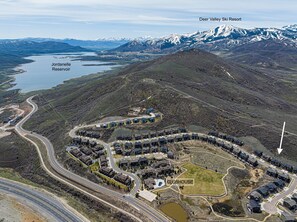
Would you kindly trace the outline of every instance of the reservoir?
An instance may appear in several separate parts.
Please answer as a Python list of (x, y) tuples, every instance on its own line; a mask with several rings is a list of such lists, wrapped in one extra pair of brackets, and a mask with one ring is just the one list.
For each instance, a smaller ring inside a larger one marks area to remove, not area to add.
[(14, 69), (18, 70), (22, 70), (25, 72), (14, 75), (15, 81), (12, 83), (15, 84), (12, 89), (20, 89), (22, 93), (38, 90), (44, 89), (48, 89), (63, 83), (66, 80), (79, 77), (85, 75), (106, 71), (118, 66), (113, 64), (108, 64), (108, 62), (94, 61), (82, 61), (78, 59), (85, 56), (93, 56), (96, 54), (88, 52), (89, 53), (53, 54), (40, 55), (27, 57), (25, 58), (28, 59), (33, 60), (33, 62), (21, 65)]

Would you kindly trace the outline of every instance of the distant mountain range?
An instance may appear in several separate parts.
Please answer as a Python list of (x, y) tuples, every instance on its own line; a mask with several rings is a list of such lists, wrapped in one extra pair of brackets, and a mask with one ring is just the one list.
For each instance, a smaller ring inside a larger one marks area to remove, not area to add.
[(8, 39), (0, 40), (0, 44), (3, 42), (37, 42), (35, 43), (51, 42), (66, 43), (72, 46), (77, 46), (98, 51), (99, 50), (109, 50), (112, 52), (137, 52), (170, 53), (186, 49), (197, 48), (212, 52), (219, 51), (221, 52), (231, 50), (236, 47), (243, 45), (267, 40), (271, 40), (280, 42), (284, 42), (292, 47), (297, 48), (297, 24), (291, 25), (280, 28), (259, 28), (247, 29), (231, 26), (233, 25), (223, 25), (207, 31), (200, 31), (190, 34), (173, 34), (169, 36), (160, 38), (139, 38), (132, 40), (123, 38), (121, 39), (107, 39), (89, 40), (67, 39), (39, 38)]
[(66, 43), (56, 42), (51, 41), (41, 42), (30, 41), (8, 40), (3, 40), (1, 41), (0, 42), (0, 53), (10, 54), (20, 56), (27, 56), (35, 54), (54, 53), (76, 52), (83, 52), (90, 51), (90, 50), (83, 48), (79, 46), (72, 46)]
[(31, 38), (8, 40), (0, 40), (0, 53), (12, 54), (20, 56), (25, 55), (47, 53), (89, 51), (87, 50), (101, 51), (108, 54), (127, 52), (143, 52), (153, 54), (170, 54), (176, 52), (195, 48), (200, 49), (217, 54), (233, 61), (245, 64), (272, 68), (293, 69), (297, 69), (297, 24), (276, 28), (258, 28), (248, 29), (240, 28), (229, 25), (223, 25), (207, 31), (197, 32), (190, 34), (173, 34), (167, 37), (151, 39), (145, 38), (138, 38), (134, 40), (124, 39), (108, 39), (88, 40), (66, 39), (36, 38)]
[(193, 48), (203, 49), (209, 51), (226, 51), (245, 44), (266, 40), (284, 41), (296, 48), (297, 42), (297, 25), (292, 25), (281, 28), (260, 28), (248, 29), (240, 28), (229, 25), (222, 25), (211, 30), (200, 32), (199, 31), (192, 34), (174, 34), (163, 38), (144, 40), (137, 40), (130, 41), (123, 45), (113, 50), (113, 51), (124, 52), (136, 52), (140, 51), (149, 52), (163, 52), (168, 53)]
[(91, 51), (88, 49), (86, 49), (79, 46), (72, 46), (66, 43), (48, 41), (46, 42), (23, 41), (15, 40), (0, 40), (0, 71), (5, 69), (12, 68), (22, 63), (31, 62), (31, 60), (24, 59), (23, 57), (29, 56), (37, 54), (57, 53), (78, 52), (82, 52)]
[(2, 41), (3, 42), (35, 42), (40, 43), (47, 42), (51, 42), (66, 43), (72, 46), (78, 46), (89, 49), (96, 50), (107, 50), (115, 48), (120, 46), (130, 41), (129, 39), (123, 39), (125, 38), (119, 39), (108, 39), (88, 40), (68, 39), (64, 39), (44, 38), (24, 38), (20, 39), (4, 39), (0, 40), (0, 45)]

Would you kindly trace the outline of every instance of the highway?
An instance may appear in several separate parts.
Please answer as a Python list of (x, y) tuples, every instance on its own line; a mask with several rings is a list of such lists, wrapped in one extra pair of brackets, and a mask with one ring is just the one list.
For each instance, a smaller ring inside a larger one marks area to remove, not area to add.
[[(35, 145), (39, 154), (43, 167), (51, 176), (84, 193), (95, 199), (100, 201), (128, 215), (138, 221), (142, 221), (139, 218), (128, 212), (123, 209), (121, 209), (94, 195), (87, 190), (66, 181), (65, 178), (73, 181), (87, 188), (126, 203), (133, 207), (140, 213), (144, 215), (152, 221), (169, 221), (169, 219), (160, 212), (134, 197), (141, 184), (139, 179), (136, 175), (128, 173), (118, 168), (113, 159), (110, 145), (100, 140), (95, 140), (105, 146), (105, 148), (109, 157), (110, 165), (115, 171), (127, 174), (134, 179), (135, 185), (130, 194), (131, 195), (124, 195), (118, 192), (109, 189), (98, 184), (92, 182), (65, 169), (56, 159), (53, 146), (49, 140), (45, 137), (28, 131), (23, 129), (22, 125), (38, 110), (38, 106), (32, 100), (33, 96), (27, 99), (27, 101), (33, 108), (30, 113), (17, 124), (15, 128), (20, 135)], [(276, 195), (264, 204), (263, 205), (264, 210), (271, 214), (275, 214), (278, 210), (277, 206), (281, 199), (293, 192), (297, 185), (297, 177), (290, 174), (292, 182), (287, 189), (281, 193)], [(50, 165), (59, 175), (53, 174), (46, 166), (42, 158), (38, 145), (33, 141), (26, 137), (26, 135), (30, 135), (40, 140), (45, 145), (47, 152)], [(75, 137), (75, 129), (87, 127), (85, 126), (78, 127), (76, 127), (68, 134), (72, 137)], [(267, 167), (272, 166), (269, 163), (263, 162), (256, 157), (259, 163)]]
[[(92, 190), (99, 193), (120, 201), (127, 203), (132, 207), (133, 207), (141, 214), (152, 221), (162, 222), (171, 221), (161, 213), (133, 196), (132, 195), (126, 196), (120, 193), (109, 189), (105, 187), (95, 183), (72, 172), (66, 169), (57, 161), (52, 143), (45, 137), (43, 136), (23, 129), (23, 125), (38, 109), (37, 104), (32, 101), (34, 95), (26, 100), (33, 107), (29, 114), (22, 119), (15, 127), (16, 132), (25, 139), (33, 144), (36, 148), (41, 161), (42, 166), (50, 176), (68, 185), (93, 198), (129, 216), (137, 221), (141, 221), (139, 218), (130, 213), (123, 209), (117, 207), (102, 199), (90, 192), (88, 189)], [(39, 140), (43, 143), (46, 148), (48, 161), (53, 170), (59, 174), (59, 175), (54, 174), (51, 170), (49, 170), (44, 161), (39, 147), (35, 142), (27, 137), (27, 134)], [(79, 187), (67, 181), (66, 179), (73, 181), (81, 185), (82, 187)], [(81, 188), (86, 186), (87, 189)]]
[(46, 215), (47, 219), (62, 222), (68, 222), (70, 221), (75, 222), (79, 222), (86, 221), (86, 219), (81, 219), (78, 215), (66, 208), (62, 202), (52, 197), (44, 192), (39, 191), (31, 186), (21, 184), (14, 181), (9, 180), (0, 178), (0, 192), (8, 194), (14, 196), (19, 200), (23, 200), (30, 203), (38, 212), (42, 212), (43, 215)]

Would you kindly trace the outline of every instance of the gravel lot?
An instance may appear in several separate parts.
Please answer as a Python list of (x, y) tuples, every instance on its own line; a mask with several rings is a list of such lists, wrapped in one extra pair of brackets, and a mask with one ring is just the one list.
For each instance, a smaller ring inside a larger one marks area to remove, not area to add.
[(44, 222), (48, 220), (43, 219), (41, 215), (37, 214), (34, 210), (22, 204), (21, 204), (15, 199), (9, 196), (0, 194), (0, 221), (3, 222), (33, 222), (31, 221), (38, 222)]

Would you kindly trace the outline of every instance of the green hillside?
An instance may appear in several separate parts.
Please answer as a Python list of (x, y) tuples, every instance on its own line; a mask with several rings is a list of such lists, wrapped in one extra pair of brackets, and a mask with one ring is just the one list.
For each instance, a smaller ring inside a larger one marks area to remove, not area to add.
[[(102, 77), (94, 76), (81, 78), (77, 80), (69, 81), (64, 85), (45, 91), (36, 98), (40, 108), (26, 127), (48, 136), (55, 143), (58, 155), (63, 155), (63, 144), (68, 130), (78, 123), (95, 121), (104, 116), (126, 114), (129, 106), (153, 107), (164, 113), (164, 120), (155, 127), (159, 128), (173, 124), (201, 126), (208, 129), (214, 129), (237, 136), (252, 136), (260, 140), (263, 145), (275, 153), (278, 146), (282, 123), (285, 119), (289, 123), (286, 129), (290, 132), (296, 132), (297, 118), (296, 81), (286, 81), (285, 76), (281, 79), (274, 73), (268, 73), (226, 61), (212, 54), (197, 50), (192, 50), (162, 57), (156, 60), (128, 66), (117, 73)], [(284, 140), (285, 149), (283, 155), (294, 161), (297, 157), (295, 150), (297, 146), (297, 137), (289, 133)]]

